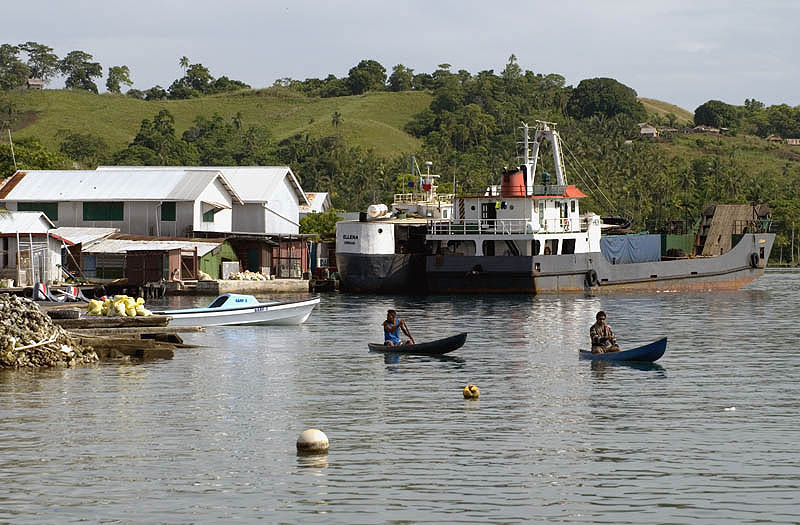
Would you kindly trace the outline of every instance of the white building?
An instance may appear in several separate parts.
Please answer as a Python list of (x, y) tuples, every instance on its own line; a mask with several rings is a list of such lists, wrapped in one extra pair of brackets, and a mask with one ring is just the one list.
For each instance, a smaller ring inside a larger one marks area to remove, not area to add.
[(325, 192), (313, 192), (305, 194), (309, 204), (300, 206), (300, 219), (309, 213), (323, 213), (331, 209), (332, 206), (329, 193)]
[(0, 184), (0, 201), (11, 211), (43, 211), (56, 226), (117, 228), (122, 233), (168, 236), (187, 236), (195, 232), (231, 232), (233, 227), (232, 208), (234, 204), (243, 205), (243, 201), (223, 174), (216, 170), (181, 168), (177, 169), (153, 169), (134, 171), (123, 169), (111, 169), (100, 171), (78, 170), (43, 170), (19, 171)]
[(140, 166), (101, 166), (96, 170), (105, 172), (148, 173), (152, 172), (185, 171), (212, 173), (218, 173), (231, 184), (232, 188), (240, 198), (240, 202), (233, 201), (232, 226), (230, 230), (216, 230), (221, 232), (226, 231), (275, 235), (290, 235), (299, 233), (299, 225), (300, 209), (311, 205), (297, 179), (288, 166), (209, 167), (162, 167)]
[(0, 277), (13, 280), (15, 286), (30, 286), (37, 282), (50, 284), (61, 281), (61, 247), (67, 241), (51, 233), (53, 224), (43, 212), (8, 212), (2, 211), (0, 215)]

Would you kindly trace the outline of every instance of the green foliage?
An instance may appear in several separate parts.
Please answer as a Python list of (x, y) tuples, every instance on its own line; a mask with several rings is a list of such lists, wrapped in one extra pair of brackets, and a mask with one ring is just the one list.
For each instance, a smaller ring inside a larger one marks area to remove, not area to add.
[[(232, 80), (225, 76), (215, 79), (211, 74), (208, 68), (199, 63), (188, 65), (185, 69), (185, 76), (174, 81), (168, 89), (170, 99), (184, 99), (200, 97), (200, 96), (233, 91), (244, 89), (249, 89), (250, 86), (240, 81)], [(182, 57), (180, 64), (184, 67), (184, 59), (187, 57)]]
[(12, 175), (15, 171), (13, 159), (16, 158), (17, 168), (21, 170), (50, 169), (70, 169), (70, 161), (66, 157), (59, 153), (48, 150), (36, 139), (22, 139), (14, 142), (14, 155), (12, 155), (10, 143), (0, 141), (0, 177), (4, 178)]
[(106, 86), (109, 92), (119, 94), (121, 91), (121, 85), (131, 86), (133, 83), (130, 77), (130, 71), (127, 65), (120, 66), (115, 66), (109, 67), (108, 76)]
[(397, 64), (393, 68), (388, 80), (390, 90), (395, 92), (412, 90), (413, 85), (413, 69), (408, 68), (401, 64)]
[(386, 70), (380, 63), (374, 60), (361, 60), (358, 65), (353, 67), (349, 71), (347, 83), (350, 89), (351, 94), (357, 95), (372, 90), (380, 90), (385, 87), (386, 79)]
[(99, 165), (106, 162), (109, 157), (110, 150), (106, 141), (100, 137), (88, 133), (84, 134), (80, 133), (70, 133), (66, 135), (59, 148), (60, 152), (68, 156), (69, 158), (78, 162), (85, 168), (94, 169)]
[(613, 117), (619, 114), (624, 114), (640, 122), (645, 120), (647, 115), (643, 105), (638, 101), (636, 91), (610, 78), (595, 78), (582, 80), (572, 94), (566, 108), (567, 114), (572, 117), (581, 119), (599, 114), (608, 117)]
[(19, 112), (16, 104), (10, 99), (0, 93), (0, 132), (6, 129), (10, 129), (17, 120)]
[(92, 78), (96, 78), (102, 76), (102, 68), (100, 64), (96, 62), (91, 62), (93, 55), (80, 51), (72, 51), (65, 56), (59, 63), (59, 71), (66, 76), (65, 85), (68, 89), (79, 89), (89, 91), (94, 93), (98, 93), (97, 85), (93, 82)]
[(343, 218), (339, 215), (340, 210), (331, 209), (321, 213), (309, 213), (300, 219), (300, 224), (299, 233), (304, 234), (309, 234), (328, 235), (335, 234), (335, 223)]
[(173, 116), (166, 110), (161, 110), (153, 120), (143, 120), (139, 132), (128, 147), (114, 155), (113, 163), (123, 165), (160, 165), (167, 166), (196, 165), (198, 161), (198, 154), (193, 146), (176, 138)]
[(7, 91), (24, 85), (30, 75), (30, 67), (20, 60), (18, 56), (20, 51), (19, 47), (8, 44), (2, 44), (0, 47), (0, 90)]
[(717, 100), (711, 100), (696, 108), (694, 116), (694, 123), (697, 125), (705, 125), (719, 128), (724, 127), (735, 127), (737, 120), (737, 111), (733, 106)]
[(28, 55), (28, 60), (27, 64), (30, 68), (30, 76), (33, 78), (39, 78), (46, 84), (58, 73), (59, 67), (59, 60), (57, 55), (53, 53), (53, 49), (48, 46), (30, 41), (18, 47)]
[(198, 153), (198, 164), (212, 166), (260, 165), (274, 164), (275, 158), (275, 147), (271, 140), (269, 131), (263, 127), (251, 127), (246, 130), (242, 129), (240, 115), (236, 116), (229, 122), (225, 122), (223, 118), (215, 114), (210, 120), (200, 116), (195, 120), (195, 125), (182, 134), (182, 141), (192, 145)]

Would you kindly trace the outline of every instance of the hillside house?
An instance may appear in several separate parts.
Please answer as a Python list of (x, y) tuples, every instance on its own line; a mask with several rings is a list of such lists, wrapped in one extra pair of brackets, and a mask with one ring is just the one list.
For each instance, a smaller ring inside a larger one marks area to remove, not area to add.
[(26, 82), (25, 88), (29, 90), (40, 90), (44, 89), (44, 83), (43, 79), (37, 78), (29, 78)]
[(647, 138), (658, 138), (659, 133), (656, 127), (651, 125), (648, 123), (639, 123), (640, 131), (640, 136)]
[(19, 171), (0, 184), (0, 201), (11, 211), (43, 211), (56, 226), (116, 228), (124, 234), (187, 236), (197, 232), (230, 232), (232, 228), (232, 206), (243, 202), (228, 180), (218, 171), (181, 169), (177, 170), (150, 170), (133, 173), (127, 170), (92, 171), (88, 170), (43, 170)]
[(778, 135), (773, 134), (769, 134), (765, 139), (766, 141), (775, 143), (779, 143), (783, 142), (783, 139)]
[(786, 143), (787, 145), (796, 146), (800, 146), (800, 138), (788, 138), (786, 139)]
[(54, 225), (43, 212), (4, 212), (0, 213), (0, 277), (13, 280), (16, 286), (30, 286), (37, 282), (48, 284), (61, 281), (61, 249), (66, 241), (58, 236), (51, 233)]

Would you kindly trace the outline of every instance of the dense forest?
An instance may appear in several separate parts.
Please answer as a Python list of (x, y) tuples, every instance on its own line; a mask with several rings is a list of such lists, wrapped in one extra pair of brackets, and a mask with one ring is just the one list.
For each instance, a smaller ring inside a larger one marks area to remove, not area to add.
[[(290, 165), (307, 191), (329, 191), (338, 210), (360, 210), (375, 202), (390, 202), (392, 194), (402, 190), (409, 167), (409, 154), (433, 162), (449, 186), (454, 179), (458, 193), (475, 193), (498, 181), (501, 169), (517, 164), (520, 123), (541, 120), (556, 123), (564, 141), (569, 180), (590, 196), (583, 209), (629, 217), (638, 228), (655, 228), (673, 219), (692, 221), (708, 204), (765, 202), (771, 206), (779, 234), (776, 250), (791, 243), (800, 218), (800, 148), (780, 147), (763, 139), (769, 136), (800, 138), (800, 107), (768, 106), (752, 98), (737, 107), (712, 99), (695, 109), (692, 123), (672, 113), (649, 114), (633, 89), (610, 78), (585, 79), (572, 88), (562, 76), (524, 70), (512, 54), (500, 73), (490, 70), (473, 73), (442, 64), (432, 73), (416, 73), (401, 63), (389, 72), (376, 60), (362, 60), (342, 78), (279, 79), (272, 87), (257, 92), (259, 96), (337, 99), (379, 92), (423, 91), (432, 95), (430, 105), (407, 121), (404, 131), (421, 141), (418, 151), (398, 151), (396, 155), (380, 155), (341, 132), (345, 120), (337, 110), (330, 114), (331, 133), (321, 137), (302, 132), (276, 141), (268, 124), (244, 125), (241, 113), (197, 117), (189, 128), (178, 134), (171, 111), (161, 108), (142, 121), (138, 131), (125, 148), (114, 150), (90, 129), (65, 132), (56, 152), (45, 147), (33, 137), (15, 142), (14, 160), (8, 143), (0, 143), (0, 169), (6, 177), (17, 167), (32, 168), (94, 167), (100, 164), (139, 165)], [(49, 83), (57, 74), (64, 76), (67, 89), (98, 92), (94, 80), (102, 76), (102, 67), (87, 53), (76, 51), (59, 60), (47, 46), (31, 42), (16, 46), (0, 45), (0, 87), (7, 95), (35, 77)], [(107, 96), (131, 97), (147, 101), (188, 99), (251, 91), (246, 84), (224, 77), (214, 78), (206, 67), (182, 57), (177, 62), (183, 74), (165, 89), (158, 86), (121, 93), (121, 86), (133, 85), (128, 66), (108, 67)], [(0, 92), (0, 129), (17, 129), (25, 109)], [(657, 141), (640, 138), (639, 123), (662, 125), (668, 129)], [(693, 124), (721, 128), (720, 133), (700, 135), (680, 132)], [(544, 169), (551, 169), (549, 157), (544, 157)]]

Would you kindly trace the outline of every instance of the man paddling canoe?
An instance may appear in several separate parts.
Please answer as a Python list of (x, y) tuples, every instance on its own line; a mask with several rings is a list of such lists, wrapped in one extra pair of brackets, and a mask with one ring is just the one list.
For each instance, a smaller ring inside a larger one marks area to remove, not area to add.
[(596, 323), (591, 326), (590, 331), (590, 335), (592, 346), (592, 354), (602, 353), (619, 352), (620, 348), (617, 344), (611, 328), (606, 322), (606, 315), (604, 311), (599, 311), (596, 315)]
[[(404, 320), (396, 318), (396, 311), (390, 308), (387, 312), (387, 319), (382, 323), (384, 330), (384, 335), (385, 339), (384, 344), (386, 346), (397, 346), (403, 344), (414, 344), (414, 340), (410, 333)], [(400, 335), (400, 330), (410, 339), (404, 342), (401, 342)]]

